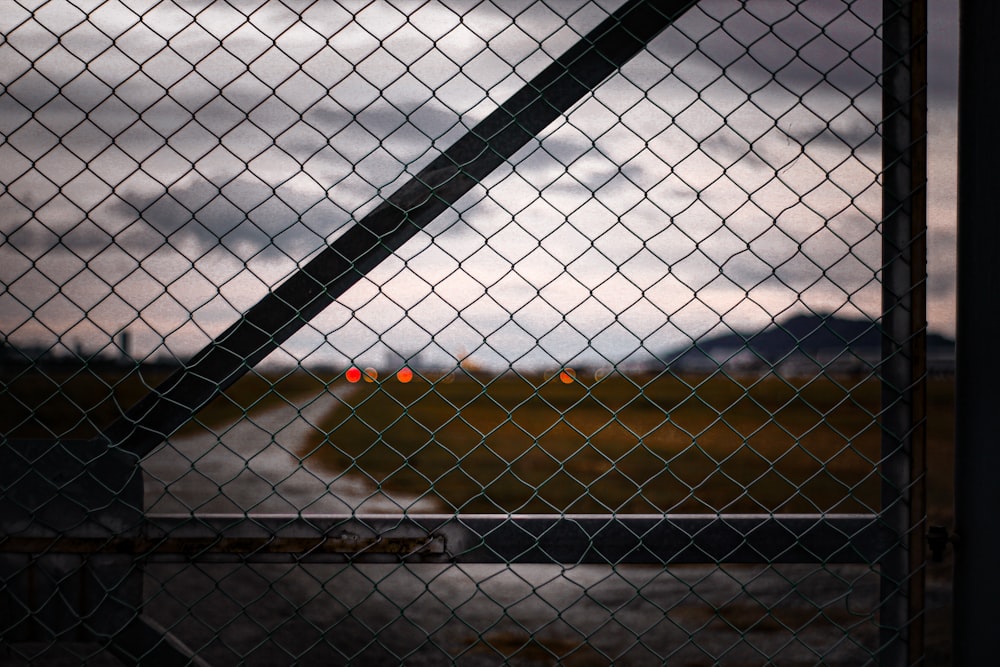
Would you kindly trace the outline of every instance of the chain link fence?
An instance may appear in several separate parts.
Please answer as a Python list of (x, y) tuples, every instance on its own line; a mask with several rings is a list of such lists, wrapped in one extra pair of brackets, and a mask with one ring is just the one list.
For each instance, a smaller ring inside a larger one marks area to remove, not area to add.
[(901, 0), (598, 2), (12, 2), (1, 10), (0, 177), (3, 467), (3, 645), (10, 664), (662, 664), (910, 664), (921, 656), (923, 575), (923, 434), (926, 351), (944, 343), (923, 333), (924, 24), (922, 5)]

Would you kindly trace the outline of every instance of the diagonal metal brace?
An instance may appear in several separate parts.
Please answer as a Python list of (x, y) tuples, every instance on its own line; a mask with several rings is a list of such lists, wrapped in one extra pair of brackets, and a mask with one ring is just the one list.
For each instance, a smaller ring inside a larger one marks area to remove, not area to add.
[(697, 0), (629, 0), (371, 212), (250, 309), (243, 316), (101, 434), (99, 440), (144, 457), (222, 391), (226, 389), (463, 196), (640, 51)]

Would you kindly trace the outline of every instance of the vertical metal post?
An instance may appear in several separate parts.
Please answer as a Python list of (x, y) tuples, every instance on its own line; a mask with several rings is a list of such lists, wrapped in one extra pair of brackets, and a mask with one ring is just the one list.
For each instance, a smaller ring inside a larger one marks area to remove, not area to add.
[(881, 368), (882, 396), (882, 519), (895, 537), (895, 544), (881, 558), (880, 665), (898, 666), (920, 663), (923, 650), (923, 624), (924, 580), (926, 357), (925, 342), (926, 314), (926, 0), (885, 0), (883, 4), (883, 249), (882, 294), (883, 360)]
[(996, 331), (991, 319), (1000, 293), (1000, 219), (998, 201), (997, 159), (1000, 154), (1000, 124), (995, 116), (1000, 105), (1000, 72), (996, 67), (997, 27), (1000, 23), (1000, 3), (963, 0), (960, 5), (960, 30), (958, 228), (958, 272), (955, 515), (957, 542), (955, 549), (953, 646), (955, 665), (989, 664), (1000, 654), (1000, 634), (996, 629), (996, 603), (1000, 596), (1000, 532), (997, 525), (997, 512), (1000, 508), (1000, 434), (996, 420), (1000, 398), (1000, 355), (997, 351)]

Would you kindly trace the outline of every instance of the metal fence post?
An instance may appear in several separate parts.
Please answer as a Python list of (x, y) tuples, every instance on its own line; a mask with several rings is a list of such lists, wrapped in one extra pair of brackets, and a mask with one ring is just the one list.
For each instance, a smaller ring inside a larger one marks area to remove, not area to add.
[(996, 484), (1000, 463), (1000, 442), (996, 425), (1000, 357), (996, 353), (995, 331), (982, 320), (995, 306), (1000, 283), (997, 261), (1000, 249), (996, 193), (996, 158), (1000, 145), (1000, 127), (995, 118), (1000, 101), (1000, 79), (996, 67), (995, 27), (1000, 21), (1000, 4), (966, 1), (960, 4), (960, 69), (958, 141), (959, 166), (958, 193), (958, 272), (955, 487), (955, 520), (958, 539), (955, 550), (953, 647), (955, 665), (976, 665), (993, 660), (1000, 650), (1000, 637), (995, 628), (995, 605), (1000, 593), (1000, 571), (996, 566), (1000, 545), (1000, 533), (996, 526), (996, 511), (1000, 504), (1000, 485)]
[(888, 0), (884, 3), (883, 44), (883, 287), (882, 436), (882, 518), (897, 540), (881, 561), (880, 665), (916, 664), (923, 651), (924, 543), (925, 493), (926, 333), (926, 4), (921, 0)]

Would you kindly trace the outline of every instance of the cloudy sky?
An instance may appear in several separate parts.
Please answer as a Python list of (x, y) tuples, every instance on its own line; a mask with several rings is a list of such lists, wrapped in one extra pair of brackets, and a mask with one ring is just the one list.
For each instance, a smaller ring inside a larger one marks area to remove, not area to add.
[(951, 335), (955, 334), (955, 303), (957, 175), (958, 23), (958, 0), (930, 0), (929, 5), (929, 46), (928, 50), (929, 116), (928, 121), (929, 143), (929, 187), (928, 204), (929, 250), (928, 317), (930, 328)]
[[(462, 2), (326, 3), (150, 3), (148, 9), (98, 2), (88, 13), (55, 0), (30, 13), (13, 4), (1, 12), (0, 193), (0, 326), (11, 342), (97, 351), (127, 329), (137, 356), (190, 355), (474, 125), (607, 16), (619, 2), (509, 3)], [(854, 316), (879, 312), (880, 189), (878, 2), (704, 0), (659, 36), (641, 53), (288, 342), (275, 358), (374, 363), (392, 354), (446, 364), (466, 355), (493, 367), (618, 362), (673, 348), (712, 331), (748, 330), (808, 309)], [(934, 2), (930, 24), (930, 327), (954, 333), (956, 2)]]

